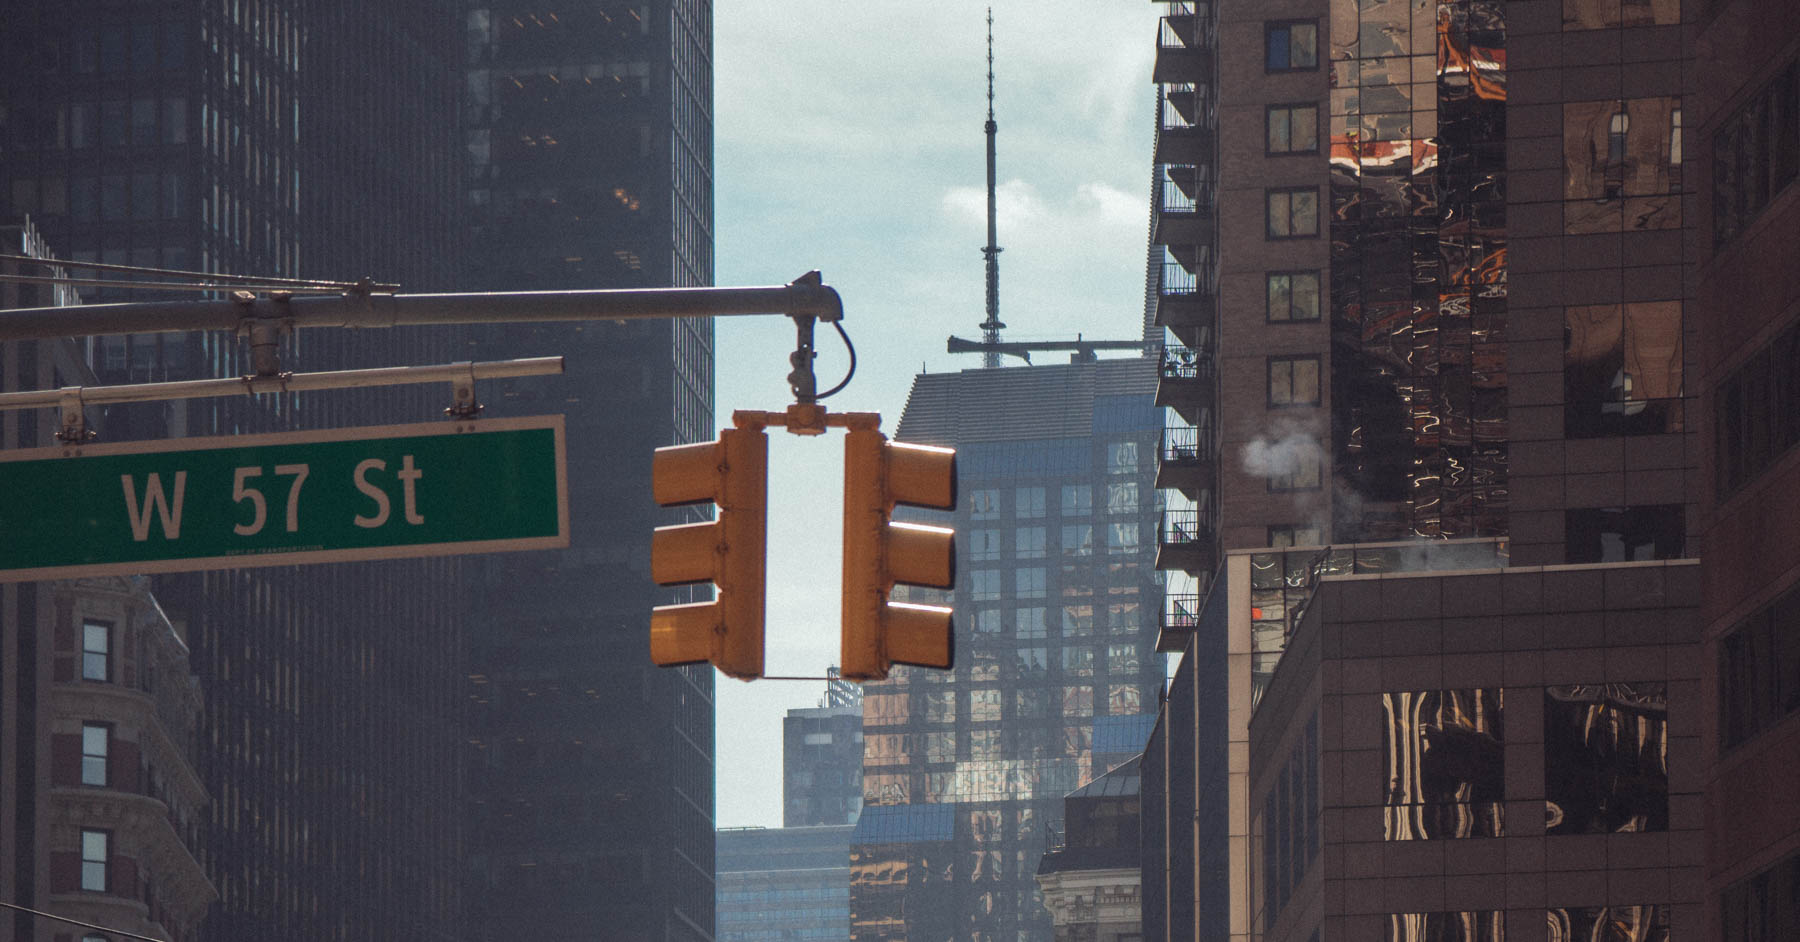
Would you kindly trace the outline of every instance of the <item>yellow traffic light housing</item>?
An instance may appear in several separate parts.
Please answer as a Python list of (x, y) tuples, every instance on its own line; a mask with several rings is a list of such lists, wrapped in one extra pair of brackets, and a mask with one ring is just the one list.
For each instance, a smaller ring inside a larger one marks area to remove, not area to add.
[(762, 676), (764, 663), (765, 575), (767, 495), (767, 436), (761, 427), (725, 429), (718, 441), (658, 448), (653, 459), (653, 493), (656, 503), (667, 506), (713, 502), (720, 508), (714, 521), (657, 528), (653, 536), (651, 567), (654, 581), (663, 585), (711, 582), (717, 587), (714, 601), (657, 607), (652, 611), (650, 641), (652, 661), (663, 667), (709, 661), (725, 674), (746, 680)]
[(955, 587), (954, 531), (946, 528), (891, 522), (892, 510), (899, 504), (953, 510), (956, 497), (955, 452), (949, 449), (890, 442), (872, 424), (850, 426), (845, 439), (842, 631), (842, 677), (859, 681), (884, 679), (894, 663), (949, 669), (953, 662), (954, 634), (951, 608), (889, 602), (896, 583), (947, 589)]

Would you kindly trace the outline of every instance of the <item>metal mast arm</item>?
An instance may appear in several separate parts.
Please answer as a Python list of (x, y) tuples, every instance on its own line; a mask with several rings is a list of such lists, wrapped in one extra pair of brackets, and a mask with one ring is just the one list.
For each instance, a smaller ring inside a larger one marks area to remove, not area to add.
[(289, 296), (279, 292), (267, 297), (242, 296), (219, 300), (125, 303), (0, 310), (0, 341), (137, 333), (238, 329), (245, 324), (276, 323), (297, 328), (336, 327), (362, 328), (428, 325), (661, 319), (765, 314), (806, 315), (831, 323), (844, 315), (838, 293), (811, 273), (788, 285), (759, 287), (715, 287), (452, 294), (391, 294), (355, 291), (333, 296)]

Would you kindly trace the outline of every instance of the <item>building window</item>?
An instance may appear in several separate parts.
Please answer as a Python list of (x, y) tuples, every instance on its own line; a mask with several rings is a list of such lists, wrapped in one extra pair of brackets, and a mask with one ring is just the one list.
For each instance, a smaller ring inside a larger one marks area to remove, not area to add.
[(1092, 513), (1092, 488), (1088, 485), (1063, 485), (1062, 490), (1062, 514), (1066, 516), (1084, 516)]
[(1113, 555), (1130, 554), (1138, 551), (1140, 534), (1138, 522), (1108, 524), (1107, 532), (1107, 553)]
[(1397, 913), (1388, 915), (1383, 942), (1505, 942), (1505, 913), (1500, 911), (1473, 911), (1468, 912)]
[(1004, 701), (1003, 692), (997, 688), (979, 688), (970, 691), (970, 722), (997, 721), (1001, 719), (1001, 711)]
[(1065, 646), (1062, 650), (1062, 668), (1065, 676), (1090, 677), (1094, 674), (1095, 649), (1087, 646)]
[(999, 493), (997, 489), (973, 489), (969, 493), (970, 518), (975, 520), (988, 519), (997, 519), (999, 515)]
[(980, 609), (975, 614), (974, 625), (976, 633), (987, 634), (998, 634), (1001, 629), (1001, 612), (997, 609)]
[(1318, 68), (1317, 43), (1317, 22), (1313, 20), (1299, 21), (1269, 22), (1265, 24), (1265, 38), (1266, 46), (1265, 69), (1269, 72), (1312, 70)]
[(1549, 910), (1549, 938), (1601, 942), (1633, 942), (1637, 940), (1652, 940), (1660, 942), (1671, 939), (1669, 912), (1667, 905), (1628, 905), (1624, 906), (1559, 908)]
[(1290, 272), (1272, 272), (1267, 274), (1267, 320), (1272, 323), (1318, 321), (1320, 316), (1319, 273), (1315, 271), (1294, 271)]
[(1281, 525), (1268, 527), (1267, 546), (1281, 548), (1319, 546), (1324, 544), (1321, 527), (1306, 525)]
[(971, 599), (976, 600), (989, 600), (998, 599), (1000, 594), (1000, 575), (998, 570), (976, 570), (971, 572)]
[(1107, 469), (1109, 474), (1136, 474), (1139, 468), (1138, 443), (1134, 441), (1108, 443), (1108, 462)]
[(1316, 154), (1318, 150), (1318, 107), (1312, 103), (1297, 104), (1269, 105), (1266, 111), (1266, 153), (1271, 156), (1290, 154)]
[[(1090, 686), (1070, 686), (1063, 688), (1063, 704), (1062, 713), (1064, 717), (1091, 717), (1093, 713), (1093, 696), (1094, 688)], [(1092, 747), (1085, 743), (1075, 744), (1071, 752)], [(1086, 734), (1091, 737), (1091, 730)], [(1065, 746), (1071, 745), (1066, 741)]]
[(1046, 637), (1046, 608), (1039, 606), (1018, 608), (1015, 613), (1016, 637), (1023, 639), (1040, 639)]
[(1719, 499), (1723, 500), (1777, 462), (1800, 441), (1800, 324), (1791, 325), (1729, 375), (1714, 392), (1716, 455), (1715, 485)]
[(1287, 455), (1277, 456), (1267, 470), (1266, 488), (1270, 493), (1319, 489), (1321, 485), (1321, 458), (1317, 450), (1299, 450)]
[(1066, 637), (1076, 637), (1090, 635), (1094, 630), (1094, 607), (1090, 604), (1063, 606), (1062, 634)]
[(1020, 518), (1033, 518), (1042, 517), (1046, 515), (1045, 487), (1025, 487), (1016, 489), (1015, 494), (1015, 515)]
[(1047, 649), (1043, 647), (1028, 647), (1018, 649), (1016, 656), (1018, 660), (1018, 671), (1021, 676), (1040, 676), (1046, 674), (1048, 670)]
[(1800, 709), (1800, 585), (1795, 586), (1736, 626), (1722, 640), (1718, 649), (1721, 749), (1733, 749)]
[(103, 892), (108, 892), (107, 865), (109, 854), (110, 835), (109, 831), (84, 829), (80, 831), (81, 845), (81, 890)]
[(1565, 308), (1565, 432), (1571, 438), (1679, 432), (1683, 429), (1682, 392), (1682, 303), (1675, 301)]
[(83, 622), (83, 643), (82, 676), (84, 680), (99, 681), (104, 682), (110, 680), (110, 639), (112, 627), (110, 623), (89, 620)]
[(999, 531), (994, 529), (970, 529), (969, 534), (969, 561), (985, 561), (998, 560), (1000, 556), (1000, 546)]
[(1568, 102), (1563, 105), (1565, 162), (1564, 229), (1568, 235), (1680, 228), (1681, 167), (1671, 143), (1676, 137), (1680, 108), (1679, 97)]
[(1781, 942), (1800, 936), (1800, 854), (1794, 854), (1767, 869), (1727, 887), (1720, 896), (1722, 942)]
[(1020, 559), (1045, 558), (1047, 551), (1047, 531), (1045, 527), (1036, 526), (1034, 527), (1021, 527), (1015, 530), (1015, 556)]
[(1318, 231), (1318, 200), (1316, 187), (1270, 189), (1265, 191), (1266, 209), (1267, 239), (1303, 238), (1316, 236)]
[(1546, 687), (1544, 703), (1546, 834), (1553, 835), (1664, 831), (1668, 830), (1668, 709), (1665, 683), (1615, 683), (1596, 685), (1555, 685)]
[(1107, 650), (1107, 671), (1116, 677), (1139, 673), (1141, 663), (1140, 646), (1132, 644), (1110, 644)]
[(1320, 404), (1320, 362), (1317, 356), (1298, 357), (1271, 357), (1267, 359), (1267, 405), (1272, 408), (1295, 406), (1316, 406)]
[(1093, 528), (1091, 524), (1063, 525), (1061, 536), (1061, 544), (1062, 556), (1086, 556), (1093, 555), (1094, 547)]
[(1015, 597), (1020, 599), (1043, 598), (1047, 590), (1047, 570), (1042, 567), (1025, 567), (1015, 571)]
[(1107, 485), (1107, 513), (1112, 514), (1125, 514), (1136, 513), (1138, 509), (1138, 486), (1136, 482), (1126, 482)]
[(1498, 689), (1470, 689), (1382, 693), (1384, 720), (1382, 728), (1384, 835), (1387, 840), (1405, 840), (1503, 836), (1504, 758), (1503, 693)]
[(1745, 230), (1776, 197), (1800, 175), (1800, 64), (1791, 64), (1723, 121), (1713, 139), (1713, 242), (1719, 248)]
[(1639, 561), (1681, 558), (1684, 551), (1685, 535), (1685, 510), (1683, 505), (1655, 505), (1651, 506), (1578, 509), (1565, 511), (1566, 563), (1576, 564)]
[(110, 733), (110, 728), (107, 724), (85, 723), (82, 728), (82, 758), (81, 781), (83, 785), (104, 787), (108, 785), (108, 752)]

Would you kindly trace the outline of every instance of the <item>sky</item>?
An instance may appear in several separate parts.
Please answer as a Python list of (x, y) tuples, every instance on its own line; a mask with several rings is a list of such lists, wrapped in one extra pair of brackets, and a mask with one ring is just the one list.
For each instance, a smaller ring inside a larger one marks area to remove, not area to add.
[[(833, 411), (876, 411), (891, 435), (915, 375), (980, 367), (979, 355), (945, 353), (948, 335), (978, 340), (984, 311), (986, 52), (985, 4), (782, 0), (714, 6), (716, 284), (780, 284), (816, 268), (844, 299), (844, 322), (859, 359), (852, 383), (824, 404)], [(1005, 339), (1134, 339), (1141, 336), (1155, 94), (1150, 78), (1160, 7), (1146, 0), (1001, 0), (993, 5), (999, 196), (1000, 306)], [(771, 433), (767, 674), (821, 678), (838, 657), (841, 433), (812, 439)], [(717, 826), (781, 826), (781, 720), (789, 708), (817, 706), (823, 681), (738, 681), (717, 675)], [(785, 381), (795, 333), (785, 317), (717, 320), (716, 425), (727, 428), (733, 409), (780, 410), (791, 401)], [(816, 369), (822, 391), (841, 380), (848, 362), (834, 331), (820, 325)]]

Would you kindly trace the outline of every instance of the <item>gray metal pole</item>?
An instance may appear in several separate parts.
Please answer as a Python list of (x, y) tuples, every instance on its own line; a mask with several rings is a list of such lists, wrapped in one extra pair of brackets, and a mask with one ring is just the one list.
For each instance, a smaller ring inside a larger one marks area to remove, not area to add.
[(298, 328), (334, 327), (360, 328), (429, 325), (660, 319), (767, 314), (813, 316), (828, 322), (842, 319), (843, 309), (838, 293), (811, 273), (789, 285), (757, 287), (716, 287), (448, 294), (382, 294), (354, 292), (339, 296), (280, 296), (220, 300), (126, 303), (0, 310), (0, 342), (116, 334), (238, 329), (243, 324), (260, 321)]

